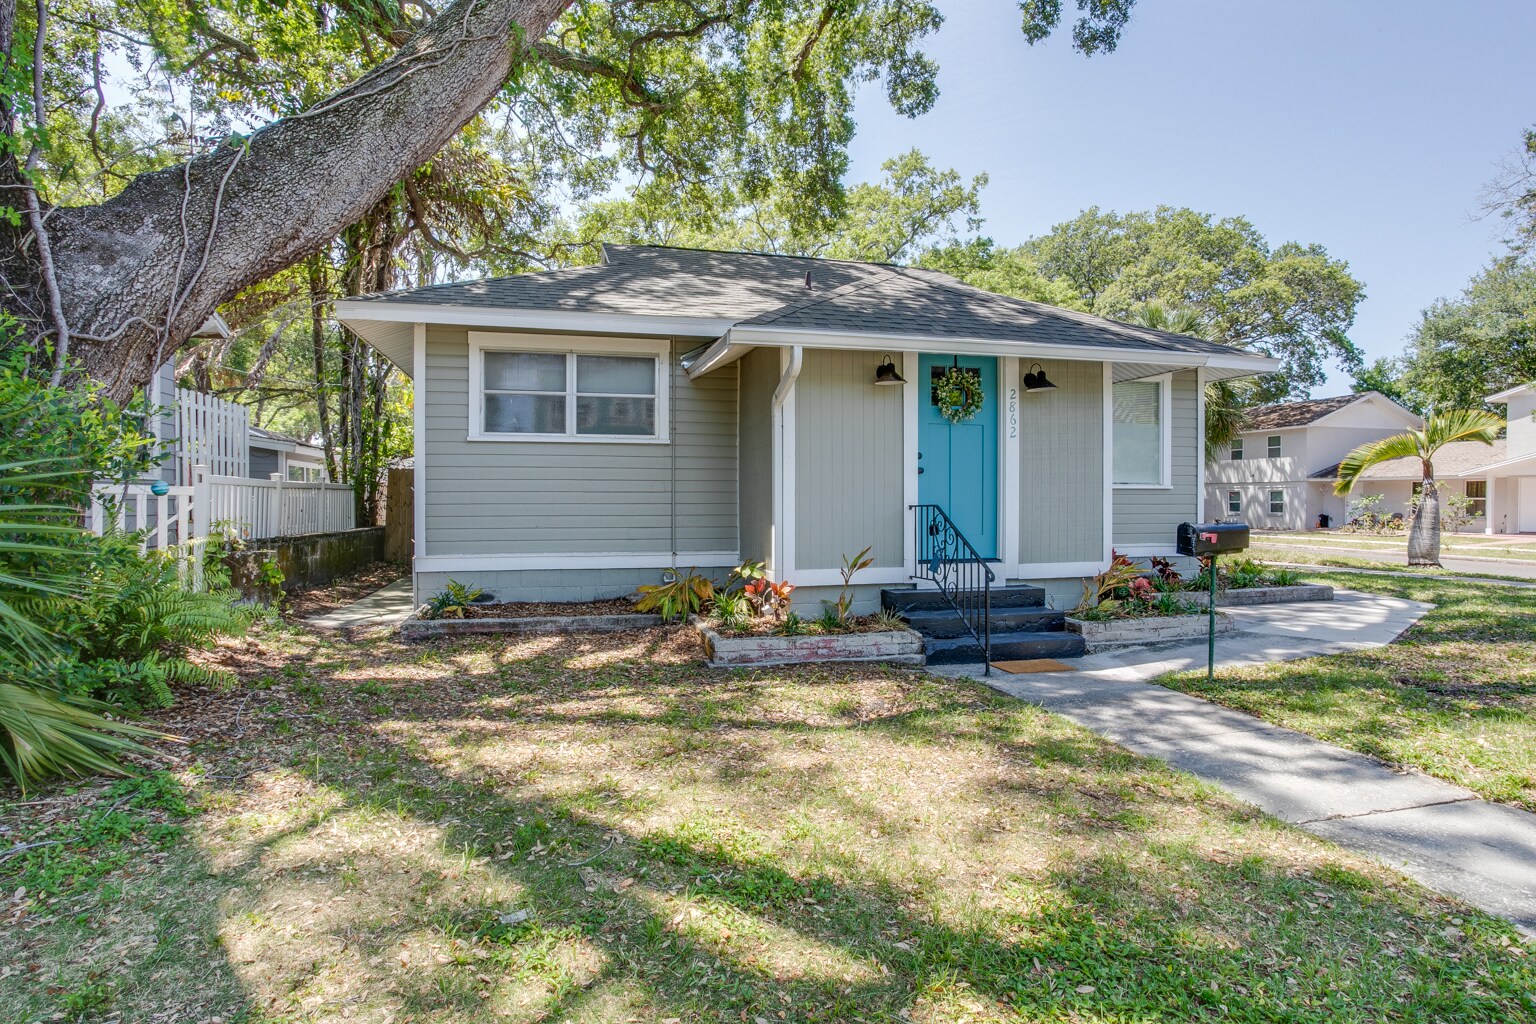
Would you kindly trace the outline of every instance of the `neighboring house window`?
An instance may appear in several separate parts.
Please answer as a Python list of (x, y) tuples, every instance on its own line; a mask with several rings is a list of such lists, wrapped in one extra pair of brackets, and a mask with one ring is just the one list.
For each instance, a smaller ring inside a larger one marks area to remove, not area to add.
[(1230, 461), (1242, 461), (1244, 458), (1244, 446), (1243, 439), (1239, 437), (1231, 441), (1230, 456)]
[(289, 464), (287, 468), (287, 479), (292, 482), (319, 482), (321, 478), (321, 471), (320, 467), (301, 464)]
[(1240, 491), (1227, 491), (1227, 509), (1229, 514), (1236, 515), (1241, 514), (1242, 510), (1242, 500)]
[(1276, 516), (1285, 514), (1285, 495), (1283, 490), (1271, 490), (1269, 493), (1269, 514)]
[(1113, 413), (1112, 462), (1114, 483), (1118, 486), (1168, 486), (1168, 448), (1167, 379), (1121, 381), (1113, 385), (1112, 405)]
[[(521, 440), (653, 441), (666, 439), (663, 368), (664, 343), (635, 343), (651, 351), (624, 352), (627, 343), (621, 340), (584, 342), (592, 351), (575, 348), (565, 351), (513, 351), (492, 347), (498, 342), (505, 344), (505, 336), (471, 334), (472, 382), (473, 399), (478, 406), (479, 424), (472, 424), (472, 439)], [(552, 338), (537, 339), (546, 345)]]
[(1486, 481), (1478, 480), (1467, 480), (1465, 484), (1465, 496), (1472, 500), (1471, 513), (1475, 519), (1486, 517), (1487, 511), (1487, 498)]
[(1279, 458), (1281, 455), (1281, 435), (1270, 435), (1267, 439), (1267, 454), (1269, 458)]

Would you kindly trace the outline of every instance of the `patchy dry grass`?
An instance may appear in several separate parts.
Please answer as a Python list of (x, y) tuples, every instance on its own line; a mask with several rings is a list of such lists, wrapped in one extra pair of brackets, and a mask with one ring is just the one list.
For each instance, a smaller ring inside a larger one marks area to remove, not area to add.
[[(694, 645), (677, 633), (457, 641), (405, 648), (379, 637), (354, 642), (271, 628), (220, 652), (247, 680), (179, 780), (195, 813), (159, 810), (174, 833), (134, 830), (60, 844), (55, 861), (133, 851), (113, 869), (35, 889), (27, 854), (0, 865), (8, 902), (0, 958), (0, 1021), (65, 1018), (185, 1021), (1081, 1021), (1511, 1021), (1536, 1015), (1534, 960), (1509, 927), (1250, 810), (1169, 769), (1130, 755), (1055, 717), (966, 683), (868, 667), (723, 673), (699, 668)], [(31, 828), (19, 807), (4, 818), (15, 841), (56, 834), (114, 796), (94, 791), (73, 799), (59, 821)]]
[(1172, 675), (1158, 681), (1395, 764), (1414, 767), (1475, 790), (1485, 797), (1536, 811), (1536, 591), (1468, 583), (1343, 573), (1307, 574), (1309, 580), (1435, 604), (1435, 608), (1393, 645), (1357, 653), (1220, 671), (1209, 687), (1203, 672)]

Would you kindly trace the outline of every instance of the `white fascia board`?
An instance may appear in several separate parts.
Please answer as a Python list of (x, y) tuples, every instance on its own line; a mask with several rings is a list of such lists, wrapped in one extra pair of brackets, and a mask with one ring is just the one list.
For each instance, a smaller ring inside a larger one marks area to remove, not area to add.
[(585, 311), (503, 308), (440, 304), (340, 300), (335, 305), (337, 318), (350, 326), (353, 321), (386, 321), (474, 327), (494, 327), (527, 330), (568, 331), (591, 334), (636, 334), (654, 336), (692, 336), (718, 338), (736, 322), (730, 318), (605, 313)]
[(1364, 402), (1382, 408), (1385, 402), (1386, 411), (1394, 415), (1407, 425), (1415, 429), (1422, 428), (1422, 420), (1418, 416), (1389, 398), (1373, 391), (1361, 394), (1357, 400), (1297, 428), (1275, 428), (1279, 429), (1304, 429), (1325, 424), (1334, 417)]
[(1522, 384), (1487, 396), (1484, 400), (1490, 403), (1504, 403), (1513, 398), (1536, 389), (1532, 384)]
[(742, 344), (735, 341), (729, 329), (711, 345), (686, 371), (689, 378), (696, 378), (737, 361), (757, 346), (750, 344)]
[(1239, 353), (1194, 353), (1160, 349), (1124, 348), (1112, 346), (1047, 344), (990, 339), (882, 333), (855, 333), (809, 330), (791, 330), (745, 325), (730, 328), (730, 339), (733, 344), (752, 345), (799, 345), (809, 348), (886, 351), (914, 351), (936, 354), (1003, 355), (1040, 359), (1076, 359), (1092, 361), (1124, 361), (1155, 362), (1169, 367), (1188, 368), (1211, 366), (1243, 370), (1246, 375), (1271, 372), (1281, 367), (1278, 359)]

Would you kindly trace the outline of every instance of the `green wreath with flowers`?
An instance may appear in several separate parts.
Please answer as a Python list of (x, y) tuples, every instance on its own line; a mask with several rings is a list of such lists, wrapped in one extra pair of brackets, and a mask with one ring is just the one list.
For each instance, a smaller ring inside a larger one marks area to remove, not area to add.
[(933, 381), (933, 398), (943, 416), (952, 424), (957, 424), (970, 420), (982, 409), (985, 395), (978, 376), (961, 367), (951, 367)]

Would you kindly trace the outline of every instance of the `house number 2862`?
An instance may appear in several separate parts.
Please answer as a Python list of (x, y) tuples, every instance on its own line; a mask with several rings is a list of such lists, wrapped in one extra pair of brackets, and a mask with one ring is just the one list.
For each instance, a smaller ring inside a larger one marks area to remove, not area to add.
[(1009, 439), (1017, 438), (1018, 434), (1017, 397), (1017, 388), (1010, 388), (1008, 395), (1008, 419)]

